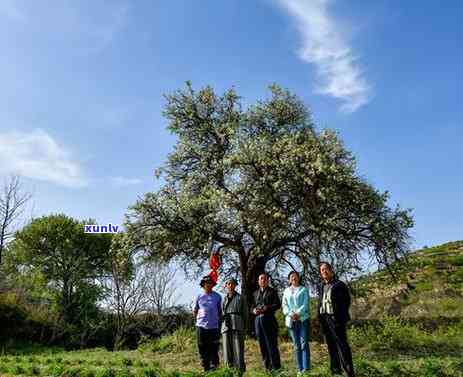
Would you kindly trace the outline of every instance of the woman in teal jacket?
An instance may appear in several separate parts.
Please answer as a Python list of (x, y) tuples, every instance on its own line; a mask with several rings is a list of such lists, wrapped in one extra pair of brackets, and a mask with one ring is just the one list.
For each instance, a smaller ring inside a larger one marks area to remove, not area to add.
[(296, 360), (300, 373), (304, 373), (310, 369), (310, 359), (309, 336), (310, 323), (309, 306), (309, 290), (300, 284), (300, 276), (298, 272), (292, 271), (288, 276), (290, 286), (284, 290), (282, 305), (282, 309), (285, 316), (285, 323), (289, 330), (293, 342)]

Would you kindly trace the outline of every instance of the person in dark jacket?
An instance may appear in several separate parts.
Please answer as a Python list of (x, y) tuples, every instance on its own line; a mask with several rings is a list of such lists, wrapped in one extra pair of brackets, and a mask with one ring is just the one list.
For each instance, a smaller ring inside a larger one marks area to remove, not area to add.
[(352, 359), (352, 355), (347, 338), (347, 324), (350, 319), (349, 310), (351, 300), (349, 291), (345, 283), (337, 279), (331, 265), (326, 262), (322, 262), (319, 266), (320, 277), (323, 283), (319, 290), (319, 304), (318, 308), (319, 318), (326, 341), (330, 357), (331, 370), (333, 374), (342, 374), (342, 369), (344, 369), (348, 377), (355, 377)]
[(247, 319), (249, 314), (247, 304), (244, 296), (240, 295), (235, 289), (238, 283), (233, 277), (226, 281), (227, 294), (224, 299), (222, 305), (223, 319), (221, 332), (222, 332), (223, 357), (225, 365), (229, 367), (233, 367), (240, 371), (241, 376), (245, 371), (246, 367), (244, 354), (245, 336), (245, 332), (247, 324)]
[(258, 339), (261, 353), (265, 368), (269, 371), (273, 370), (277, 370), (281, 368), (280, 355), (278, 347), (278, 325), (275, 316), (275, 312), (281, 307), (281, 303), (277, 291), (273, 288), (269, 286), (269, 277), (267, 273), (262, 273), (258, 279), (259, 288), (254, 294), (254, 304), (252, 308), (252, 312), (255, 316), (255, 327), (256, 335)]

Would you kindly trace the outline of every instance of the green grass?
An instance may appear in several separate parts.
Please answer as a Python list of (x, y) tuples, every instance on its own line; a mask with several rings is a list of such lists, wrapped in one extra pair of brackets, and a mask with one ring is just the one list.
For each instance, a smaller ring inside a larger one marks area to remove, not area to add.
[[(380, 321), (376, 323), (362, 324), (348, 330), (358, 377), (456, 377), (463, 376), (463, 240), (421, 250), (410, 256), (410, 265), (399, 265), (400, 283), (393, 282), (384, 270), (361, 278), (355, 284), (357, 297), (374, 298), (372, 304), (376, 311), (372, 311)], [(0, 377), (22, 376), (73, 377), (202, 377), (196, 346), (196, 335), (194, 329), (180, 328), (175, 332), (154, 341), (144, 340), (137, 350), (111, 352), (101, 348), (73, 351), (66, 351), (58, 347), (49, 348), (38, 345), (13, 342), (0, 346)], [(306, 375), (314, 377), (330, 377), (326, 345), (314, 341), (310, 344), (313, 369)], [(247, 377), (264, 377), (269, 376), (263, 371), (258, 343), (252, 339), (246, 339)], [(280, 334), (280, 349), (283, 367), (282, 371), (273, 377), (294, 377), (296, 373), (292, 346), (284, 329)], [(389, 298), (387, 294), (395, 294), (397, 286), (406, 282), (413, 286), (406, 294), (396, 296), (401, 308), (400, 315), (395, 317), (384, 315)], [(206, 377), (236, 377), (235, 371), (225, 368), (209, 373)]]
[[(101, 349), (53, 352), (45, 348), (31, 355), (4, 354), (0, 359), (0, 374), (6, 377), (23, 376), (85, 377), (203, 377), (199, 363), (195, 342), (195, 334), (193, 330), (183, 329), (176, 334), (160, 340), (154, 348), (152, 343), (144, 343), (138, 350), (112, 352)], [(382, 323), (356, 327), (348, 331), (353, 350), (355, 366), (359, 377), (387, 377), (462, 376), (463, 356), (463, 324), (459, 323), (449, 326), (439, 326), (432, 333), (406, 323), (403, 319), (395, 317), (386, 317)], [(329, 376), (327, 352), (325, 345), (311, 341), (311, 358), (313, 369), (306, 376), (325, 377)], [(255, 340), (246, 339), (247, 372), (244, 377), (263, 377), (267, 376), (263, 370), (258, 345)], [(283, 369), (276, 377), (286, 377), (295, 376), (295, 366), (291, 344), (282, 337), (279, 346), (282, 358)], [(207, 377), (237, 377), (236, 372), (230, 369), (224, 368), (208, 374)], [(169, 352), (158, 344), (169, 344)]]

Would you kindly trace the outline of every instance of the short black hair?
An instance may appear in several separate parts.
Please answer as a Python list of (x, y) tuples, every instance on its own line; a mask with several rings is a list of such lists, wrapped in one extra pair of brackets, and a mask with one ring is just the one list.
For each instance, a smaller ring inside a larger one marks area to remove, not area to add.
[(200, 282), (200, 287), (204, 287), (205, 283), (209, 283), (213, 285), (215, 285), (213, 279), (208, 275), (207, 275), (203, 277)]
[(291, 270), (293, 271), (289, 272), (287, 279), (289, 280), (291, 276), (291, 275), (296, 274), (298, 277), (300, 281), (301, 279), (301, 277), (299, 272), (295, 270)]
[(259, 273), (258, 276), (259, 278), (261, 275), (265, 275), (267, 278), (268, 279), (270, 280), (271, 278), (269, 274), (270, 273), (268, 273), (264, 271), (264, 272)]
[(325, 265), (326, 266), (328, 267), (333, 274), (335, 274), (335, 272), (332, 266), (329, 262), (323, 261), (321, 263), (320, 261), (319, 267), (319, 271), (320, 273), (321, 266)]
[(288, 282), (288, 286), (291, 286), (291, 283), (289, 282), (291, 275), (295, 274), (296, 275), (298, 276), (299, 280), (299, 284), (303, 284), (302, 278), (299, 272), (295, 270), (291, 270), (293, 271), (290, 271), (287, 278)]

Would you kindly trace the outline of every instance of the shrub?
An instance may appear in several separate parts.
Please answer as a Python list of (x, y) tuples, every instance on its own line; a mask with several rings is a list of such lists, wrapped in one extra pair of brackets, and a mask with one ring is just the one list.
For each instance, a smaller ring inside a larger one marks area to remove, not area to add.
[(172, 334), (164, 336), (154, 341), (145, 342), (138, 347), (142, 350), (149, 350), (153, 352), (163, 353), (174, 352), (176, 353), (183, 352), (193, 346), (193, 340), (196, 336), (194, 330), (190, 328), (180, 327), (179, 329), (175, 330)]
[(385, 375), (389, 377), (413, 377), (416, 375), (411, 371), (407, 369), (407, 368), (396, 361), (386, 361), (384, 364), (385, 371)]
[(1, 364), (0, 362), (0, 373), (5, 373), (9, 372), (9, 368), (8, 365), (2, 362)]
[(56, 365), (52, 365), (48, 368), (47, 375), (50, 375), (54, 377), (60, 377), (62, 373), (63, 373), (65, 368), (61, 365), (55, 364)]
[(420, 369), (420, 375), (423, 377), (446, 377), (448, 376), (443, 367), (437, 360), (433, 359), (427, 359), (425, 361)]
[(12, 373), (14, 375), (20, 375), (25, 373), (25, 370), (23, 366), (21, 365), (16, 364), (10, 368), (10, 373)]
[(447, 262), (455, 266), (463, 266), (463, 255), (457, 255), (455, 256), (449, 257), (447, 260), (449, 261)]
[(449, 337), (446, 330), (435, 331), (432, 334), (424, 330), (420, 330), (417, 326), (412, 325), (397, 317), (385, 317), (382, 321), (375, 324), (371, 324), (361, 327), (356, 327), (349, 330), (350, 338), (353, 345), (357, 347), (366, 347), (375, 352), (391, 352), (423, 354), (446, 354), (458, 353), (463, 347), (461, 340), (460, 342), (461, 333), (458, 326), (453, 330), (457, 336)]
[(367, 377), (383, 377), (384, 375), (381, 371), (372, 364), (362, 359), (356, 361), (354, 369), (355, 369), (356, 373), (358, 376)]

